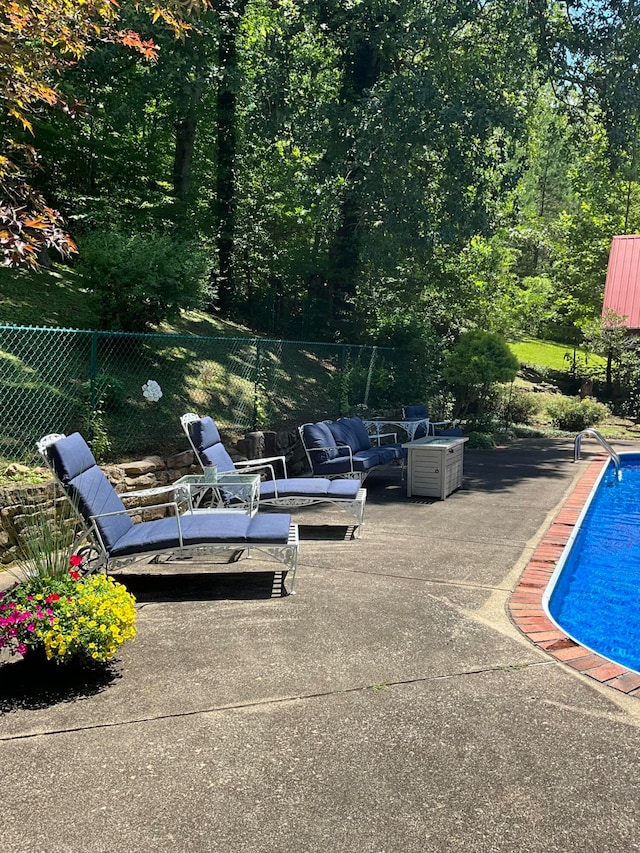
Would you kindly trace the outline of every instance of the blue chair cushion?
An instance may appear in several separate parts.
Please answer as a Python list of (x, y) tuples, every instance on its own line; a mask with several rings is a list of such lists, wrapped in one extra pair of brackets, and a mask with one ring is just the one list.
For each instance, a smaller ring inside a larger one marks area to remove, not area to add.
[(191, 438), (197, 450), (201, 452), (215, 444), (221, 443), (221, 438), (217, 427), (212, 418), (206, 416), (198, 420), (192, 421), (188, 426)]
[(215, 465), (220, 472), (233, 471), (235, 467), (231, 458), (223, 444), (216, 423), (207, 416), (189, 424), (189, 432), (193, 443), (198, 453), (203, 466)]
[(360, 451), (352, 456), (353, 468), (348, 457), (338, 457), (314, 466), (314, 472), (318, 474), (334, 475), (348, 473), (352, 471), (359, 472), (364, 472), (380, 464), (379, 457), (377, 449), (373, 448), (370, 450)]
[(334, 437), (337, 444), (351, 447), (354, 452), (370, 449), (371, 445), (370, 437), (364, 424), (360, 418), (356, 417), (350, 418), (340, 418), (336, 421), (329, 424), (329, 428)]
[(449, 428), (441, 429), (435, 428), (435, 436), (452, 437), (462, 437), (464, 434), (462, 429), (458, 427), (453, 427)]
[(59, 440), (48, 448), (48, 456), (58, 478), (63, 484), (67, 484), (75, 477), (98, 464), (85, 440), (79, 433), (76, 432)]
[(105, 518), (96, 519), (95, 523), (107, 550), (134, 526), (130, 516), (126, 513), (123, 502), (100, 468), (97, 465), (75, 477), (67, 486), (68, 495), (73, 503), (77, 505), (80, 512), (89, 525), (91, 516), (100, 515), (106, 513), (122, 513)]
[(292, 497), (313, 498), (332, 497), (350, 499), (355, 499), (361, 484), (358, 480), (330, 480), (322, 478), (290, 478), (262, 482), (260, 488), (260, 495), (261, 501), (274, 498), (277, 490), (278, 497)]
[[(258, 515), (252, 518), (242, 513), (218, 513), (214, 512), (181, 515), (180, 520), (184, 545), (241, 543), (252, 544), (287, 544), (290, 525), (290, 515), (281, 513)], [(110, 549), (109, 556), (115, 558), (144, 552), (171, 550), (179, 548), (178, 524), (175, 517), (170, 517), (137, 524)]]
[(215, 465), (220, 473), (234, 471), (235, 467), (233, 461), (222, 443), (218, 443), (199, 453), (201, 461), (204, 467)]
[[(315, 471), (317, 465), (339, 456), (336, 442), (328, 425), (323, 422), (313, 423), (305, 424), (303, 428), (304, 443), (306, 448), (311, 451), (310, 456), (314, 470)], [(325, 450), (315, 450), (318, 448), (329, 448)]]
[(410, 406), (403, 407), (403, 418), (407, 420), (413, 419), (426, 418), (430, 416), (426, 405), (412, 405)]
[(395, 447), (391, 445), (383, 445), (378, 449), (379, 457), (379, 464), (383, 465), (390, 464), (395, 461), (398, 457)]
[[(90, 517), (101, 514), (123, 512), (125, 508), (119, 496), (96, 462), (84, 438), (78, 433), (74, 433), (58, 441), (49, 448), (48, 455), (57, 476), (64, 485), (71, 501), (85, 520), (87, 526), (91, 524)], [(134, 526), (130, 517), (125, 514), (97, 520), (96, 525), (107, 549)]]
[(404, 458), (406, 459), (408, 454), (407, 448), (404, 448), (401, 443), (392, 443), (390, 444), (381, 445), (378, 449), (380, 456), (380, 464), (389, 464), (394, 461)]

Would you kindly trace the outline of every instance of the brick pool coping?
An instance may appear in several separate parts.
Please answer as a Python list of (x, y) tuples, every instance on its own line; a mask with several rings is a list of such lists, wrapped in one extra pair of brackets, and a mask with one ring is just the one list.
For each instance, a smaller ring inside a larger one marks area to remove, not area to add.
[(628, 695), (640, 696), (640, 674), (608, 660), (585, 648), (569, 637), (547, 618), (542, 606), (542, 597), (562, 552), (572, 533), (582, 510), (601, 471), (606, 456), (599, 456), (589, 466), (554, 519), (535, 550), (509, 600), (509, 612), (514, 623), (537, 647), (586, 676)]

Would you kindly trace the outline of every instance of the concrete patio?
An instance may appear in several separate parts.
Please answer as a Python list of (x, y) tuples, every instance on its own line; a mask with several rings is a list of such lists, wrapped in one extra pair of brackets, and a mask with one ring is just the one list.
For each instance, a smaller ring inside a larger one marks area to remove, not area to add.
[(241, 562), (212, 575), (187, 562), (178, 567), (184, 578), (130, 580), (139, 600), (138, 639), (124, 647), (110, 679), (60, 687), (28, 684), (23, 663), (0, 666), (0, 757), (4, 771), (0, 833), (3, 849), (17, 853), (97, 853), (169, 851), (200, 853), (415, 853), (437, 851), (602, 853), (640, 850), (638, 827), (640, 700), (595, 683), (535, 648), (511, 623), (505, 604), (532, 552), (580, 473), (601, 448), (583, 445), (584, 462), (573, 464), (570, 440), (522, 440), (494, 451), (466, 451), (464, 487), (444, 501), (407, 500), (397, 471), (377, 472), (368, 480), (367, 522), (361, 540), (348, 540), (348, 515), (316, 508), (295, 511), (302, 538), (295, 596), (270, 598), (274, 563)]

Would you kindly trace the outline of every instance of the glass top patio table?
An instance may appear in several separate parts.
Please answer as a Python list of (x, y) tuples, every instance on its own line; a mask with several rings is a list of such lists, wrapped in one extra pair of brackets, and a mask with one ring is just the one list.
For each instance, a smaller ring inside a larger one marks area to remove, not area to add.
[(214, 481), (204, 474), (185, 475), (174, 482), (174, 490), (183, 492), (188, 503), (190, 512), (201, 512), (205, 511), (245, 513), (252, 517), (258, 512), (261, 477), (259, 473), (222, 472), (217, 474)]
[(430, 422), (429, 416), (425, 418), (397, 419), (389, 418), (379, 418), (362, 420), (367, 429), (374, 428), (376, 437), (380, 435), (385, 426), (398, 426), (406, 432), (409, 441), (412, 441), (419, 426), (423, 424), (428, 435), (430, 430), (429, 426)]

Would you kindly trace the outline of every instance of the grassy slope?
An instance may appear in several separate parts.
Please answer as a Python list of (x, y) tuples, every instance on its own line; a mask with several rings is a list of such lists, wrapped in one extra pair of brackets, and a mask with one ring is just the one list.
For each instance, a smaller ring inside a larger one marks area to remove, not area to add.
[[(526, 338), (509, 344), (511, 350), (516, 356), (520, 362), (532, 365), (537, 365), (561, 372), (566, 372), (570, 370), (574, 353), (574, 347), (570, 345), (564, 345), (552, 342), (542, 341), (530, 338)], [(580, 348), (575, 348), (576, 357), (594, 364), (605, 364), (605, 360), (599, 356), (591, 354)]]
[[(0, 323), (28, 326), (48, 326), (81, 329), (98, 329), (96, 297), (83, 288), (81, 276), (70, 267), (56, 266), (50, 270), (44, 269), (37, 272), (25, 271), (16, 271), (0, 268)], [(165, 333), (188, 334), (211, 336), (253, 337), (255, 333), (243, 326), (229, 322), (220, 321), (200, 311), (183, 312), (174, 322), (162, 324), (158, 331)]]
[[(0, 268), (0, 322), (21, 325), (48, 326), (86, 329), (97, 328), (97, 308), (94, 296), (82, 288), (82, 278), (70, 267), (55, 267), (37, 272), (18, 272)], [(219, 337), (254, 337), (250, 329), (234, 323), (220, 321), (200, 311), (183, 312), (175, 321), (162, 324), (158, 332)], [(521, 362), (563, 372), (569, 369), (571, 362), (564, 357), (568, 353), (573, 357), (573, 347), (527, 338), (510, 344), (511, 349)], [(296, 365), (300, 379), (306, 378), (302, 384), (297, 383), (292, 387), (291, 375), (282, 379), (283, 394), (285, 387), (298, 406), (304, 389), (314, 388), (317, 365)], [(578, 349), (575, 353), (583, 359), (588, 355)], [(590, 361), (604, 361), (597, 356), (588, 356)], [(173, 358), (180, 358), (180, 351), (176, 351)]]

